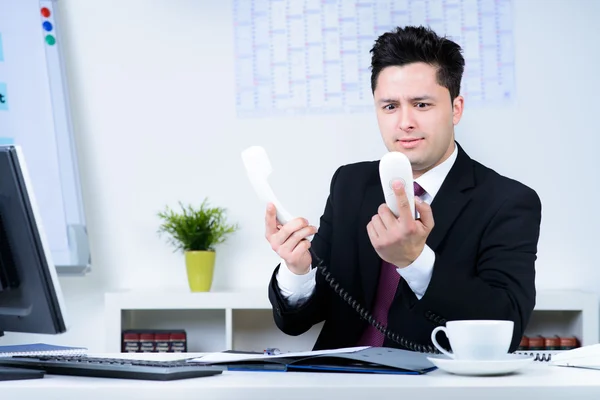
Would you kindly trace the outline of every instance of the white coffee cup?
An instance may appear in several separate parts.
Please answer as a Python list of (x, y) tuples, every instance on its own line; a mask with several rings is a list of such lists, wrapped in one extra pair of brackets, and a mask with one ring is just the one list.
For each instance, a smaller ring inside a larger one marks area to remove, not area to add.
[[(506, 320), (457, 320), (455, 321), (448, 321), (445, 326), (439, 326), (434, 329), (431, 334), (431, 339), (433, 343), (440, 352), (454, 359), (469, 360), (492, 360), (504, 358), (508, 353), (513, 336), (514, 322)], [(436, 336), (439, 331), (444, 331), (449, 341), (453, 353), (451, 353), (444, 349), (437, 341)]]

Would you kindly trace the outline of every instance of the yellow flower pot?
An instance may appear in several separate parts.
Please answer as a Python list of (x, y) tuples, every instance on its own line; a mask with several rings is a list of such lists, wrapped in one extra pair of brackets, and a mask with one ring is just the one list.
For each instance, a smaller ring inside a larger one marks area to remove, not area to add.
[(189, 286), (192, 292), (209, 292), (212, 284), (215, 261), (215, 251), (185, 251), (185, 262)]

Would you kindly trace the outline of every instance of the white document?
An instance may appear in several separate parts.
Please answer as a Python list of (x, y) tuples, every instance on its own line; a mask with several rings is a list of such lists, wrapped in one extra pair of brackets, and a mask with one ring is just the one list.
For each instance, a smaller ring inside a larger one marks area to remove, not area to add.
[(600, 369), (600, 344), (594, 344), (558, 353), (553, 355), (550, 364), (557, 366), (575, 367), (596, 369)]
[(321, 355), (347, 353), (352, 353), (369, 348), (369, 346), (364, 346), (362, 347), (355, 347), (316, 351), (296, 352), (289, 352), (276, 355), (254, 354), (242, 354), (218, 352), (219, 353), (210, 353), (201, 357), (187, 360), (190, 362), (213, 363), (225, 363), (270, 358), (306, 357)]

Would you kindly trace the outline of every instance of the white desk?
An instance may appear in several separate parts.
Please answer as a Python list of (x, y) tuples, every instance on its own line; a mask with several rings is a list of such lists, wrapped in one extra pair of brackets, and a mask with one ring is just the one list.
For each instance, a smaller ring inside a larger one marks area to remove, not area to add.
[(600, 371), (558, 367), (536, 362), (518, 374), (499, 377), (464, 377), (451, 375), (439, 370), (421, 376), (405, 375), (379, 375), (285, 372), (226, 372), (216, 376), (167, 382), (106, 379), (46, 375), (44, 379), (0, 382), (0, 398), (22, 400), (36, 399), (53, 400), (78, 399), (92, 400), (145, 399), (151, 400), (176, 399), (328, 399), (391, 399), (395, 400), (412, 399), (500, 399), (504, 400), (531, 399), (600, 399)]

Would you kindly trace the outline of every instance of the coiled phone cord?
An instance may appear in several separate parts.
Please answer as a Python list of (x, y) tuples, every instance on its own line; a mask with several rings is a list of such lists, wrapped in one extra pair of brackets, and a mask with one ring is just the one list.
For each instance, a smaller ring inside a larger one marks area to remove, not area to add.
[[(350, 305), (360, 316), (379, 331), (386, 337), (406, 348), (412, 351), (424, 353), (440, 354), (440, 351), (432, 345), (423, 345), (407, 339), (387, 329), (387, 327), (373, 317), (370, 312), (349, 294), (335, 279), (327, 268), (323, 264), (323, 260), (315, 254), (312, 248), (308, 248), (313, 260), (316, 261), (316, 267), (334, 292)], [(439, 324), (443, 324), (443, 320), (436, 319), (435, 322)]]

